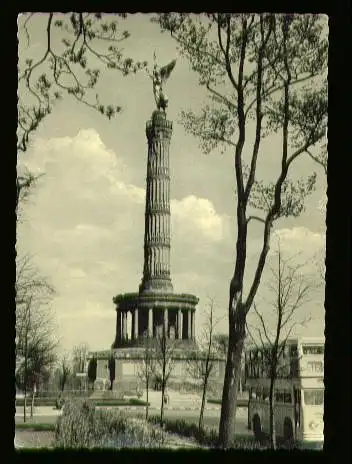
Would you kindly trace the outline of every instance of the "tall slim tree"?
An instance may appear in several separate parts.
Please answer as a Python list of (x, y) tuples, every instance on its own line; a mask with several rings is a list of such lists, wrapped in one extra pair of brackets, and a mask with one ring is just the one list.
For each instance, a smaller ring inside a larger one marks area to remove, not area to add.
[[(327, 35), (323, 17), (315, 14), (245, 14), (213, 13), (197, 16), (186, 13), (160, 13), (153, 19), (176, 40), (181, 54), (187, 59), (199, 78), (199, 84), (207, 90), (211, 103), (198, 115), (191, 110), (182, 112), (182, 121), (187, 131), (199, 138), (205, 152), (226, 147), (232, 150), (234, 171), (236, 182), (236, 216), (237, 230), (234, 270), (230, 281), (228, 309), (229, 327), (229, 342), (223, 392), (219, 436), (220, 445), (225, 448), (232, 446), (235, 436), (236, 406), (247, 315), (251, 308), (259, 287), (270, 246), (270, 239), (275, 221), (280, 218), (299, 215), (303, 211), (305, 198), (314, 190), (316, 174), (313, 170), (297, 181), (291, 178), (292, 167), (299, 159), (319, 156), (325, 166), (327, 155), (320, 149), (325, 140), (327, 120)], [(248, 226), (255, 221), (263, 226), (262, 244), (254, 274), (246, 275), (248, 292), (244, 295), (244, 280), (247, 261)], [(270, 148), (277, 155), (278, 169), (271, 179), (263, 181), (258, 166), (262, 156), (262, 140), (274, 135), (282, 140)]]
[[(216, 333), (218, 334), (214, 334), (214, 346), (219, 355), (220, 355), (226, 359), (227, 357), (229, 340), (229, 336), (227, 334), (221, 333)], [(243, 394), (244, 384), (244, 356), (242, 356), (241, 363), (241, 373), (239, 381), (239, 386), (238, 391), (241, 396)]]
[(155, 362), (153, 365), (154, 376), (158, 383), (160, 383), (161, 389), (161, 399), (160, 422), (161, 426), (163, 424), (164, 416), (164, 410), (166, 390), (168, 382), (174, 368), (174, 361), (173, 357), (175, 348), (175, 342), (167, 338), (165, 326), (163, 325), (158, 327), (155, 348)]
[(302, 266), (298, 264), (294, 264), (291, 259), (284, 256), (279, 245), (276, 257), (277, 263), (271, 269), (271, 281), (267, 284), (271, 294), (270, 304), (274, 312), (274, 331), (270, 327), (268, 322), (268, 314), (258, 310), (256, 304), (253, 305), (257, 320), (253, 328), (246, 327), (251, 339), (261, 351), (268, 370), (267, 374), (270, 380), (269, 395), (269, 411), (270, 443), (272, 450), (277, 448), (275, 420), (275, 388), (278, 377), (288, 375), (290, 366), (284, 363), (287, 342), (295, 327), (307, 323), (310, 319), (309, 314), (303, 319), (298, 318), (297, 314), (300, 308), (307, 303), (313, 288), (307, 277), (302, 274), (301, 270)]
[(153, 379), (155, 370), (155, 358), (156, 354), (151, 340), (146, 332), (144, 336), (144, 346), (142, 362), (138, 365), (138, 369), (137, 374), (138, 376), (144, 384), (146, 392), (146, 406), (145, 417), (148, 421), (149, 409), (149, 391), (152, 379)]
[(59, 375), (59, 383), (60, 391), (64, 393), (65, 386), (68, 382), (70, 378), (71, 372), (71, 367), (69, 357), (67, 353), (66, 353), (61, 357), (60, 362), (59, 370), (60, 368)]
[(26, 421), (27, 395), (32, 390), (31, 417), (33, 412), (34, 393), (42, 380), (54, 366), (56, 359), (56, 350), (58, 343), (55, 334), (52, 316), (48, 307), (42, 305), (40, 301), (36, 300), (33, 295), (29, 295), (24, 302), (16, 307), (16, 355), (17, 367), (16, 371), (17, 385), (24, 390), (24, 421)]
[(72, 352), (72, 372), (75, 380), (74, 381), (77, 387), (77, 383), (81, 393), (82, 387), (82, 382), (81, 377), (78, 378), (77, 374), (81, 374), (81, 373), (85, 372), (86, 363), (89, 349), (87, 344), (81, 342), (81, 344), (74, 346)]
[(200, 380), (202, 391), (202, 398), (198, 426), (199, 430), (203, 430), (204, 416), (204, 412), (210, 377), (214, 369), (215, 361), (219, 355), (214, 342), (214, 330), (218, 321), (215, 320), (214, 313), (214, 303), (212, 299), (210, 299), (209, 306), (209, 310), (207, 316), (207, 320), (203, 332), (202, 341), (201, 339), (199, 345), (202, 350), (201, 352), (195, 352), (187, 362), (187, 371), (195, 380)]

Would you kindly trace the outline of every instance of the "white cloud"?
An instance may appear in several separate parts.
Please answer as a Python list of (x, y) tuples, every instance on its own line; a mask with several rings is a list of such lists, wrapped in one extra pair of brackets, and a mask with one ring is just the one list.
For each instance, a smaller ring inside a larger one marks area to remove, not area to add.
[(226, 216), (219, 215), (216, 211), (213, 204), (210, 200), (203, 198), (199, 198), (193, 195), (189, 195), (181, 200), (171, 200), (171, 208), (172, 218), (176, 227), (182, 227), (184, 234), (189, 235), (190, 232), (203, 234), (206, 239), (212, 241), (220, 241), (224, 239), (228, 232), (228, 217)]
[[(325, 252), (325, 234), (313, 231), (305, 227), (294, 227), (290, 228), (281, 228), (274, 230), (271, 237), (270, 248), (270, 253), (274, 253), (277, 251), (278, 243), (280, 243), (280, 247), (283, 253), (288, 254), (294, 254), (299, 253), (307, 257), (312, 256), (316, 254)], [(252, 239), (248, 242), (248, 251), (250, 255), (257, 256), (261, 249), (263, 244), (263, 236), (261, 235), (260, 237)]]
[(286, 228), (279, 229), (274, 232), (273, 237), (280, 239), (280, 243), (285, 246), (285, 245), (289, 246), (293, 244), (298, 243), (304, 242), (309, 248), (312, 246), (318, 248), (325, 244), (325, 237), (323, 234), (314, 232), (304, 227), (294, 227), (290, 229)]

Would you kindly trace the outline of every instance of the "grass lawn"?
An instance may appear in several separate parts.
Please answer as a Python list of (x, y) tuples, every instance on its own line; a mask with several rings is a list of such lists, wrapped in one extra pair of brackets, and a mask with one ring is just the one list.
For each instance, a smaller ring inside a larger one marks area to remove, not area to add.
[(92, 400), (96, 406), (145, 406), (148, 404), (144, 401), (136, 398), (129, 398), (131, 399), (115, 400), (104, 400), (94, 401)]
[[(244, 399), (241, 398), (237, 399), (237, 406), (240, 407), (247, 407), (248, 405), (248, 399)], [(222, 400), (220, 399), (211, 399), (211, 398), (207, 400), (207, 403), (212, 404), (216, 404), (221, 405)]]
[[(121, 399), (108, 399), (96, 400), (88, 398), (88, 401), (93, 403), (97, 406), (146, 406), (147, 404), (146, 402), (137, 398)], [(42, 406), (56, 406), (56, 398), (45, 398), (43, 399), (35, 399), (34, 405), (35, 407)], [(24, 401), (25, 400), (21, 399), (16, 401), (16, 407), (19, 408), (24, 406)], [(30, 407), (31, 401), (27, 402), (28, 407)]]
[(28, 423), (24, 423), (17, 423), (15, 426), (16, 429), (21, 430), (25, 430), (44, 431), (55, 431), (55, 423), (36, 423), (32, 422)]

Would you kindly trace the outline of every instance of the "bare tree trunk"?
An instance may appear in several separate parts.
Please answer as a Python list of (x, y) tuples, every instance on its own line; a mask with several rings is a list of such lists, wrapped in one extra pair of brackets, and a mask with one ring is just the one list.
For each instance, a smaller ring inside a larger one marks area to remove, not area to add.
[(32, 397), (31, 406), (30, 417), (33, 418), (34, 401), (35, 393), (35, 382), (33, 386)]
[(164, 413), (164, 409), (165, 391), (165, 386), (163, 381), (162, 383), (162, 391), (161, 404), (161, 408), (160, 421), (161, 425), (163, 425)]
[(271, 449), (276, 450), (277, 446), (276, 439), (276, 431), (274, 415), (274, 394), (275, 380), (271, 379), (270, 383), (269, 400), (269, 421), (270, 439), (270, 443)]
[(146, 417), (145, 415), (146, 420), (148, 420), (149, 408), (149, 381), (147, 378), (146, 383)]
[(206, 393), (208, 381), (207, 377), (204, 381), (203, 386), (202, 400), (199, 419), (199, 423), (198, 427), (200, 431), (203, 427), (203, 420), (204, 412), (206, 397)]
[(24, 422), (26, 422), (26, 415), (27, 399), (27, 389), (25, 384), (24, 389)]
[(26, 332), (25, 339), (25, 350), (24, 369), (24, 422), (26, 422), (26, 417), (27, 397), (27, 391), (28, 371), (28, 335)]
[(239, 331), (230, 331), (229, 336), (229, 343), (228, 352), (223, 389), (220, 421), (219, 434), (219, 440), (221, 445), (226, 447), (231, 446), (234, 440), (237, 400), (238, 386), (241, 369), (241, 361), (245, 335)]

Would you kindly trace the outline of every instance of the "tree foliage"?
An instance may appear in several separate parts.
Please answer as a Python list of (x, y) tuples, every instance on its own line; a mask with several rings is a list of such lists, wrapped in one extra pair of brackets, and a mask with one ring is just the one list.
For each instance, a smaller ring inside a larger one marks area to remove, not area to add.
[(40, 383), (44, 383), (50, 376), (51, 371), (55, 364), (56, 360), (56, 352), (58, 341), (55, 336), (52, 314), (50, 313), (49, 308), (36, 298), (34, 294), (27, 297), (16, 306), (16, 383), (18, 388), (24, 391), (25, 398), (24, 407), (24, 420), (26, 420), (26, 408), (27, 392), (31, 389), (33, 394), (32, 407), (33, 412), (34, 390), (37, 389)]
[[(199, 85), (206, 89), (210, 102), (198, 115), (192, 110), (184, 110), (181, 115), (181, 121), (189, 133), (199, 138), (203, 150), (207, 153), (216, 148), (232, 150), (236, 182), (236, 213), (237, 231), (234, 270), (230, 283), (228, 311), (229, 317), (229, 344), (225, 376), (219, 433), (220, 444), (224, 447), (230, 447), (234, 437), (237, 394), (245, 332), (246, 318), (258, 290), (269, 250), (272, 228), (277, 219), (290, 216), (297, 216), (303, 211), (305, 199), (314, 189), (316, 178), (315, 172), (309, 172), (297, 181), (290, 176), (293, 164), (303, 157), (314, 157), (326, 166), (326, 156), (318, 150), (324, 142), (327, 124), (327, 56), (328, 44), (322, 16), (312, 14), (245, 14), (211, 13), (197, 16), (186, 13), (160, 13), (152, 20), (158, 23), (162, 31), (168, 31), (177, 42), (180, 52), (189, 62), (192, 69), (198, 76)], [(249, 276), (248, 295), (243, 293), (247, 253), (248, 225), (253, 219), (263, 224), (263, 240), (254, 274)], [(258, 161), (263, 155), (263, 141), (273, 136), (280, 141), (272, 146), (272, 152), (276, 154), (279, 168), (270, 181), (263, 179), (258, 169)]]
[[(37, 59), (26, 57), (18, 75), (19, 94), (18, 109), (18, 151), (26, 151), (32, 134), (46, 116), (50, 114), (57, 100), (61, 99), (65, 95), (70, 95), (78, 101), (98, 111), (109, 119), (122, 110), (117, 104), (102, 104), (95, 90), (101, 75), (101, 64), (107, 69), (114, 69), (126, 76), (145, 67), (147, 63), (135, 62), (130, 57), (124, 57), (121, 44), (130, 36), (129, 32), (121, 29), (119, 22), (125, 18), (127, 14), (105, 15), (98, 13), (73, 13), (66, 14), (50, 12), (46, 14), (45, 25), (46, 46), (41, 57)], [(21, 27), (25, 34), (28, 47), (31, 39), (29, 30), (30, 22), (39, 14), (33, 13), (27, 13), (20, 19)]]
[[(123, 54), (122, 43), (130, 37), (128, 30), (122, 30), (120, 23), (128, 14), (104, 15), (100, 13), (50, 13), (26, 13), (19, 18), (19, 30), (24, 36), (20, 44), (20, 55), (18, 69), (18, 112), (17, 153), (26, 152), (34, 134), (42, 122), (52, 111), (56, 103), (67, 95), (110, 119), (120, 112), (122, 108), (114, 102), (106, 103), (101, 102), (97, 90), (103, 68), (115, 70), (126, 76), (145, 68), (148, 62), (136, 62)], [(28, 56), (24, 50), (30, 46), (32, 39), (31, 23), (38, 20), (39, 15), (43, 20), (42, 25), (46, 40), (45, 48), (39, 58)], [(37, 176), (27, 171), (17, 179), (17, 191), (27, 192), (29, 186), (37, 180)]]
[(65, 388), (65, 386), (68, 382), (70, 378), (71, 374), (71, 365), (68, 354), (64, 354), (60, 360), (59, 373), (59, 385), (61, 392), (63, 392)]
[(74, 374), (84, 372), (88, 354), (89, 349), (87, 344), (83, 343), (80, 344), (75, 346), (74, 346), (72, 350), (72, 369)]

